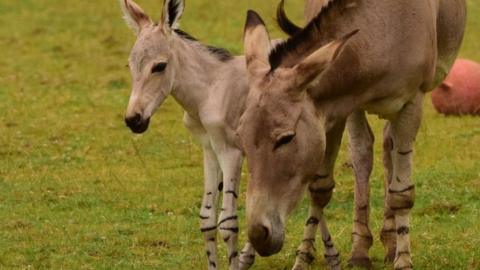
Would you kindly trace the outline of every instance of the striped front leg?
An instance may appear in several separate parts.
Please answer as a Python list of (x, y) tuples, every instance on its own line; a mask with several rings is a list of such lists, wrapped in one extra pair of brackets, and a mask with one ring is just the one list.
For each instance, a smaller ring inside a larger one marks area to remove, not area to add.
[(219, 156), (221, 166), (224, 172), (223, 191), (223, 200), (222, 207), (219, 218), (218, 227), (221, 235), (224, 241), (227, 245), (229, 269), (232, 270), (239, 270), (239, 254), (237, 249), (239, 228), (238, 226), (237, 205), (242, 162), (242, 154), (237, 150), (230, 149), (229, 151), (223, 151)]
[(317, 228), (319, 226), (325, 250), (325, 254), (324, 255), (327, 263), (332, 270), (341, 269), (340, 260), (340, 256), (334, 245), (323, 214), (323, 210), (330, 200), (335, 186), (333, 179), (328, 173), (324, 175), (319, 175), (308, 187), (312, 203), (309, 210), (309, 217), (305, 225), (303, 240), (298, 249), (296, 260), (293, 270), (299, 270), (308, 269), (309, 265), (313, 263), (316, 254), (315, 239)]
[(204, 237), (206, 254), (208, 262), (208, 269), (213, 270), (217, 269), (217, 251), (216, 236), (217, 232), (216, 215), (216, 207), (218, 203), (219, 180), (222, 179), (222, 174), (215, 155), (211, 148), (205, 146), (204, 151), (204, 157), (205, 191), (200, 212), (200, 229)]
[(239, 269), (242, 270), (246, 270), (248, 269), (254, 264), (255, 260), (255, 252), (256, 252), (252, 244), (248, 242), (247, 243), (244, 248), (240, 253), (239, 264)]
[(296, 261), (293, 270), (299, 270), (308, 269), (308, 266), (314, 261), (316, 252), (315, 243), (316, 233), (320, 218), (323, 218), (322, 209), (312, 204), (309, 209), (309, 217), (305, 225), (304, 233), (302, 242), (298, 248), (296, 252)]
[(320, 225), (321, 233), (325, 248), (325, 258), (330, 268), (336, 270), (341, 268), (340, 256), (334, 245), (324, 219), (323, 210), (331, 199), (335, 185), (333, 174), (333, 170), (339, 149), (343, 133), (346, 124), (343, 122), (335, 125), (326, 135), (326, 143), (325, 156), (317, 175), (309, 185), (308, 188), (311, 200), (310, 212), (310, 216), (306, 223), (304, 235), (304, 238), (298, 250), (295, 264), (293, 268), (295, 270), (309, 269), (307, 268), (313, 261), (315, 257), (315, 249), (314, 245), (317, 226)]

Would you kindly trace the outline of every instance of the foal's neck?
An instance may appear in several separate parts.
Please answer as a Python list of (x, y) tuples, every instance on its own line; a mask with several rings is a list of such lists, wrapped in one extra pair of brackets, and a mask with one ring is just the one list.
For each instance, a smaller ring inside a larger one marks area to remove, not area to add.
[(210, 92), (215, 91), (215, 87), (222, 78), (221, 73), (228, 69), (235, 68), (228, 64), (229, 61), (222, 61), (215, 55), (209, 52), (207, 48), (198, 42), (186, 39), (174, 34), (173, 47), (173, 57), (176, 65), (175, 70), (175, 79), (172, 95), (176, 100), (190, 116), (198, 119), (199, 110), (202, 103), (208, 99)]

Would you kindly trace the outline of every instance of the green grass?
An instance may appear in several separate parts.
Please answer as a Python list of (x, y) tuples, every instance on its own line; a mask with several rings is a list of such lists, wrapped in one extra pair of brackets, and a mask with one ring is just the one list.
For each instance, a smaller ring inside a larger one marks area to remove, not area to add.
[[(205, 269), (206, 264), (197, 216), (202, 194), (201, 151), (181, 124), (182, 109), (170, 98), (154, 117), (150, 131), (141, 136), (133, 136), (122, 122), (129, 94), (130, 79), (128, 70), (124, 68), (134, 37), (124, 24), (116, 1), (17, 0), (0, 2), (0, 139), (0, 269)], [(444, 117), (435, 113), (427, 99), (425, 119), (417, 141), (415, 179), (418, 186), (412, 232), (414, 259), (417, 269), (480, 269), (480, 119), (471, 117)], [(184, 29), (208, 43), (223, 46), (240, 54), (245, 10), (253, 7), (266, 18), (274, 36), (280, 36), (272, 23), (276, 0), (249, 1), (188, 1), (182, 25)], [(348, 160), (345, 146), (338, 161), (336, 193), (327, 211), (329, 225), (345, 262), (350, 248), (350, 232), (352, 223), (353, 179), (351, 170), (344, 165)], [(375, 167), (372, 179), (372, 226), (375, 233), (375, 242), (371, 253), (376, 269), (383, 269), (383, 250), (378, 238), (382, 215), (381, 121), (371, 118), (377, 135)], [(271, 258), (259, 258), (253, 269), (289, 269), (294, 261), (294, 253), (301, 236), (308, 205), (305, 200), (290, 218), (285, 246), (281, 253)], [(470, 18), (462, 56), (480, 61), (480, 4), (475, 0), (470, 0)], [(159, 0), (141, 0), (141, 5), (157, 19), (160, 13)], [(300, 22), (303, 1), (288, 1), (289, 14)], [(226, 269), (226, 250), (221, 242), (220, 255), (222, 269)], [(240, 204), (241, 224), (244, 224), (244, 193)], [(325, 269), (323, 258), (315, 262), (315, 269)], [(245, 242), (244, 229), (240, 241)]]

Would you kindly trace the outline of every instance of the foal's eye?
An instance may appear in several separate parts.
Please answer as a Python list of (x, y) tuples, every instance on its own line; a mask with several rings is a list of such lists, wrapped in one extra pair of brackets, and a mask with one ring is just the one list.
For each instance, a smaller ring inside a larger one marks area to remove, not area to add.
[(297, 134), (293, 133), (289, 133), (282, 136), (277, 140), (275, 144), (274, 149), (276, 149), (291, 142), (295, 136)]
[(167, 63), (166, 62), (163, 62), (155, 64), (152, 68), (152, 73), (160, 73), (164, 71), (167, 65)]

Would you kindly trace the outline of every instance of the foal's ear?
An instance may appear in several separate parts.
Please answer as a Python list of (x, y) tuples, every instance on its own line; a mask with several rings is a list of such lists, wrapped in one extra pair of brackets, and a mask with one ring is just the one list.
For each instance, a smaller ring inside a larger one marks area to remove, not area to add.
[(178, 29), (179, 25), (179, 21), (183, 13), (184, 9), (184, 0), (165, 0), (163, 8), (162, 15), (163, 27), (168, 30), (173, 30)]
[(147, 14), (142, 10), (140, 6), (136, 4), (133, 0), (120, 0), (120, 4), (122, 8), (122, 10), (124, 14), (124, 18), (128, 26), (133, 29), (136, 34), (138, 35), (143, 27), (151, 23), (151, 21)]
[(271, 50), (271, 43), (269, 35), (264, 23), (262, 19), (255, 11), (249, 10), (247, 14), (247, 18), (245, 26), (244, 37), (244, 52), (246, 57), (247, 67), (250, 74), (255, 70), (259, 68), (269, 68), (269, 64), (268, 57)]
[(341, 38), (330, 43), (320, 48), (311, 54), (307, 57), (301, 62), (293, 68), (295, 70), (298, 80), (301, 85), (298, 85), (299, 89), (304, 89), (305, 85), (310, 83), (320, 75), (329, 65), (332, 62), (337, 58), (341, 51), (341, 50), (351, 37), (355, 35), (359, 30), (355, 30)]

